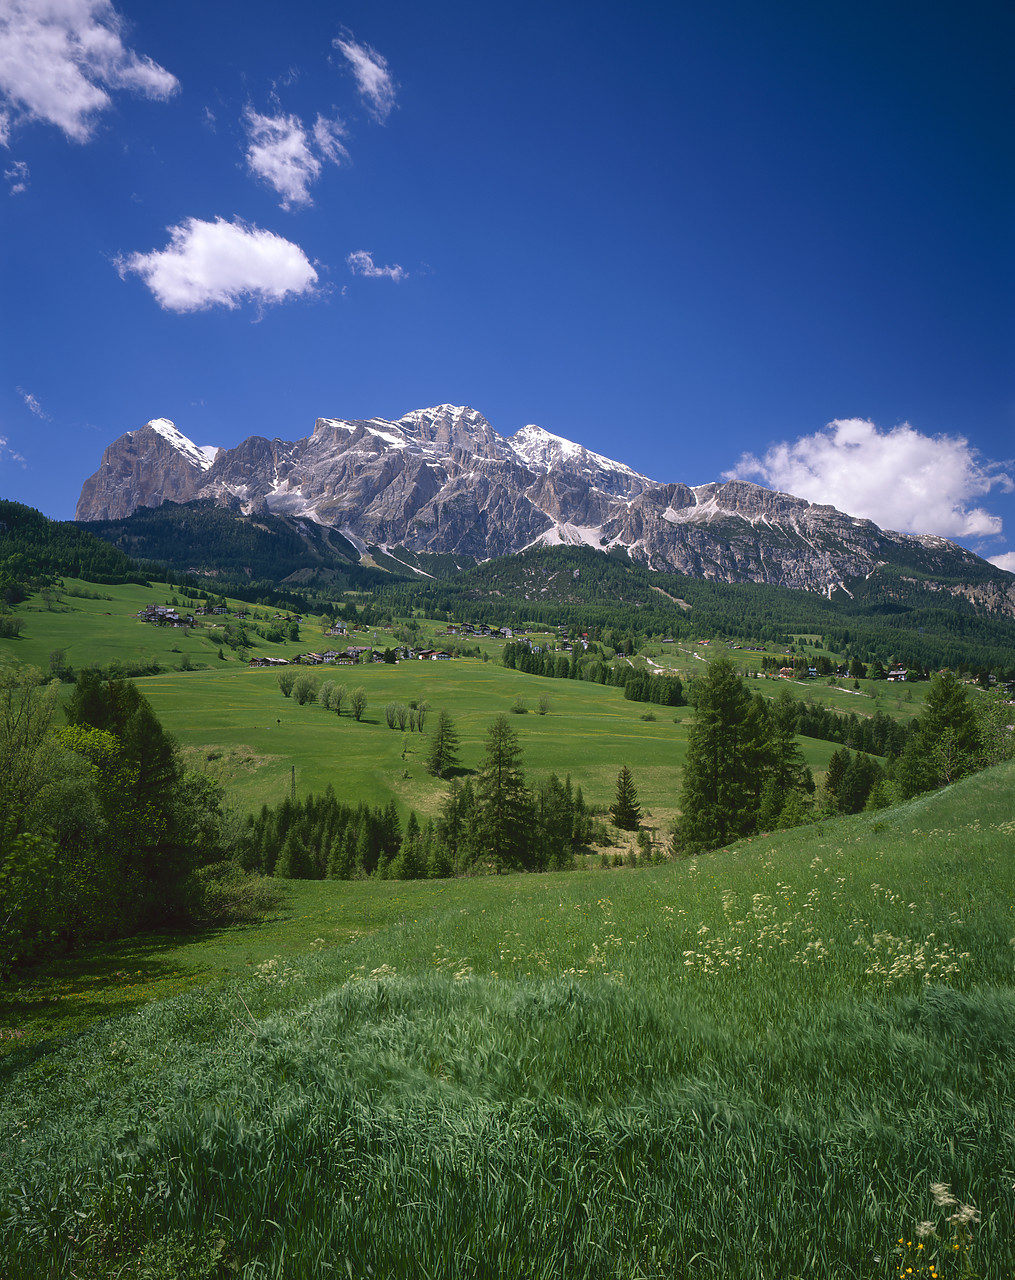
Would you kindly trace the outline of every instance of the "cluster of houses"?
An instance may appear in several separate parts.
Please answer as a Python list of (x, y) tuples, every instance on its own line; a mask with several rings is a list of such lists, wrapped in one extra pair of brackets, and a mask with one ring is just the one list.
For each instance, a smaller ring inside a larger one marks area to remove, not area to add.
[(517, 633), (511, 627), (497, 628), (492, 628), (484, 624), (475, 625), (468, 623), (449, 623), (445, 634), (452, 636), (511, 639), (515, 637)]
[[(249, 667), (260, 667), (288, 665), (355, 665), (364, 660), (376, 663), (385, 661), (384, 652), (367, 647), (352, 646), (341, 652), (331, 649), (322, 653), (312, 652), (296, 655), (289, 659), (274, 657), (257, 656), (250, 659)], [(430, 649), (418, 650), (402, 647), (395, 651), (397, 663), (404, 660), (422, 660), (451, 661), (451, 654), (444, 651)]]
[(195, 625), (194, 615), (189, 614), (181, 616), (174, 607), (152, 603), (139, 610), (136, 616), (143, 621), (153, 625), (166, 626), (166, 625), (178, 628), (189, 628)]
[[(195, 625), (195, 618), (207, 616), (230, 616), (242, 622), (250, 617), (249, 610), (241, 609), (232, 613), (226, 605), (201, 606), (194, 609), (192, 614), (180, 615), (175, 607), (152, 603), (139, 610), (136, 616), (144, 621), (157, 625)], [(303, 623), (303, 617), (296, 614), (276, 612), (271, 620), (281, 623)], [(327, 634), (332, 635), (345, 635), (345, 624), (337, 624)]]

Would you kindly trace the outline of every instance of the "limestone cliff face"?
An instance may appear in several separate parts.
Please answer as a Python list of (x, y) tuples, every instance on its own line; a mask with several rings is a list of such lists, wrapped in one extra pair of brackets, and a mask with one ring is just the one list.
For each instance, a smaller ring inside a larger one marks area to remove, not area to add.
[(199, 449), (166, 420), (157, 419), (123, 436), (107, 449), (98, 472), (84, 483), (77, 511), (78, 520), (120, 519), (139, 507), (203, 497), (248, 511), (300, 516), (339, 530), (355, 544), (467, 555), (482, 559), (515, 552), (536, 543), (623, 547), (648, 566), (726, 582), (755, 581), (827, 593), (888, 563), (954, 579), (968, 573), (977, 585), (959, 592), (987, 593), (999, 610), (1015, 613), (1013, 578), (944, 539), (885, 532), (869, 521), (742, 481), (696, 486), (658, 483), (620, 464), (532, 425), (504, 438), (473, 408), (443, 405), (411, 412), (397, 421), (318, 419), (311, 436), (291, 442), (252, 436), (232, 450)]
[[(140, 506), (156, 506), (166, 499), (183, 503), (194, 497), (201, 485), (210, 462), (166, 420), (158, 419), (122, 436), (105, 450), (99, 470), (84, 482), (77, 508), (77, 519), (95, 520), (124, 518)], [(181, 448), (180, 441), (191, 448)]]

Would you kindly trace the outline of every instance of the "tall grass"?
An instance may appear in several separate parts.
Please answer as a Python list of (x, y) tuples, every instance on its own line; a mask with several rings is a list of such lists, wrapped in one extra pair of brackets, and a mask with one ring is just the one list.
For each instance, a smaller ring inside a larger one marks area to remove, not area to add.
[[(1007, 768), (891, 812), (751, 842), (695, 861), (642, 870), (478, 881), (438, 912), (411, 915), (348, 946), (260, 962), (249, 977), (162, 1002), (47, 1051), (8, 1057), (2, 1075), (2, 1274), (14, 1277), (133, 1276), (779, 1277), (1011, 1276), (1015, 1231), (1015, 990), (1013, 982), (1012, 770)], [(917, 1224), (936, 1217), (929, 1186), (943, 1182), (983, 1217), (962, 1235), (936, 1213), (937, 1234), (918, 1237)]]

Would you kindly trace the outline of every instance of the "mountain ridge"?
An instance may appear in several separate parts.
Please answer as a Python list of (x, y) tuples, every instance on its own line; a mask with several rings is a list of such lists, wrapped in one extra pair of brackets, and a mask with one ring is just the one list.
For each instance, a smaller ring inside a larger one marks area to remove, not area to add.
[(1015, 612), (1015, 578), (944, 538), (882, 530), (874, 522), (741, 480), (690, 485), (658, 481), (531, 423), (504, 437), (473, 407), (446, 404), (411, 411), (397, 420), (317, 418), (311, 435), (294, 441), (251, 436), (232, 449), (198, 447), (166, 419), (154, 419), (110, 444), (96, 473), (84, 482), (76, 516), (79, 521), (119, 520), (142, 506), (206, 499), (251, 515), (272, 514), (309, 520), (336, 530), (364, 555), (369, 547), (464, 556), (484, 560), (542, 545), (586, 545), (602, 551), (620, 548), (647, 567), (722, 582), (754, 581), (830, 594), (888, 564), (922, 573), (993, 581), (1005, 612)]

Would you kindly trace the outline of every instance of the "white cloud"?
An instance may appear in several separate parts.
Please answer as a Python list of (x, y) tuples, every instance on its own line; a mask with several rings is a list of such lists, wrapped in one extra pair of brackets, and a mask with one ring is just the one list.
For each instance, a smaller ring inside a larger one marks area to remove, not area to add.
[(23, 456), (8, 447), (8, 441), (6, 437), (0, 436), (0, 462), (7, 458), (13, 461), (22, 464), (23, 467), (27, 465)]
[(320, 176), (322, 161), (314, 146), (323, 158), (337, 164), (346, 153), (341, 143), (343, 128), (339, 120), (328, 121), (319, 116), (309, 138), (300, 119), (294, 115), (264, 116), (248, 108), (244, 117), (250, 143), (247, 153), (247, 161), (252, 172), (266, 181), (283, 197), (282, 207), (311, 204), (309, 186)]
[(1009, 552), (988, 558), (988, 562), (1000, 568), (1009, 572), (1015, 573), (1015, 552)]
[(347, 257), (346, 262), (353, 274), (361, 275), (370, 278), (389, 278), (396, 282), (406, 278), (408, 273), (399, 265), (379, 267), (374, 264), (371, 251), (361, 250), (350, 253)]
[(164, 100), (178, 89), (177, 78), (149, 58), (126, 49), (122, 41), (124, 22), (108, 0), (2, 0), (0, 7), (0, 96), (24, 118), (53, 123), (74, 141), (86, 142), (94, 129), (96, 117), (112, 104), (108, 90), (121, 89)]
[(330, 120), (318, 114), (313, 129), (313, 136), (315, 144), (320, 152), (324, 157), (337, 165), (344, 159), (348, 159), (348, 154), (341, 140), (346, 134), (344, 123), (337, 117)]
[(871, 519), (881, 527), (903, 532), (935, 534), (951, 538), (995, 536), (1002, 532), (1002, 519), (971, 503), (996, 487), (1010, 493), (1015, 487), (1011, 478), (1000, 470), (1001, 464), (986, 462), (963, 436), (925, 436), (907, 423), (882, 433), (870, 420), (848, 419), (831, 421), (824, 430), (797, 440), (770, 445), (762, 459), (746, 453), (725, 478), (759, 479), (769, 486), (817, 503), (829, 504), (846, 513)]
[(332, 44), (341, 51), (351, 66), (360, 95), (366, 100), (374, 117), (380, 122), (384, 122), (394, 106), (396, 85), (390, 73), (386, 59), (369, 46), (360, 44), (351, 39), (336, 38)]
[(170, 229), (170, 243), (164, 250), (133, 254), (117, 263), (122, 278), (132, 272), (142, 278), (164, 310), (190, 312), (221, 305), (234, 310), (244, 298), (262, 303), (279, 302), (289, 295), (309, 294), (319, 277), (300, 247), (273, 233), (236, 220), (230, 223), (218, 217), (213, 223), (192, 218)]
[(44, 412), (39, 402), (36, 397), (19, 386), (16, 388), (28, 409), (36, 416), (44, 420), (50, 420), (48, 415)]
[(9, 194), (14, 195), (23, 193), (28, 190), (29, 182), (29, 169), (27, 163), (23, 161), (14, 161), (4, 172), (4, 177), (10, 184)]

